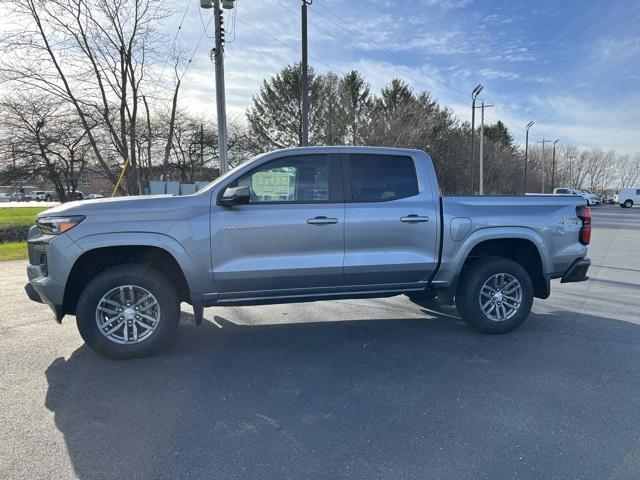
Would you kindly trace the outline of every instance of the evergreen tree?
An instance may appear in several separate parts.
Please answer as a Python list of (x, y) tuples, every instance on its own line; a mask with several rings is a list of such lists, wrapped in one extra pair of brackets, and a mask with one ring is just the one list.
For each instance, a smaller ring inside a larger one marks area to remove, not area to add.
[(370, 87), (359, 72), (354, 70), (344, 75), (340, 81), (339, 89), (340, 91), (340, 101), (344, 114), (346, 133), (345, 143), (353, 145), (364, 144), (363, 132), (368, 128), (371, 118), (372, 103)]
[[(297, 64), (285, 68), (269, 81), (265, 80), (258, 95), (253, 97), (253, 106), (248, 110), (247, 117), (252, 151), (263, 152), (274, 149), (298, 146), (303, 144), (302, 128), (301, 66)], [(323, 79), (316, 75), (312, 68), (309, 68), (309, 145), (319, 145), (324, 143), (324, 138), (322, 124), (317, 118), (323, 114)]]

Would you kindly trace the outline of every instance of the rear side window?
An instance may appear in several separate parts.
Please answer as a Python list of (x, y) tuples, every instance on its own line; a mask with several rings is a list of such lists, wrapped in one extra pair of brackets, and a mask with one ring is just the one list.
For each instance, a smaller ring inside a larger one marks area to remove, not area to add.
[(409, 157), (385, 155), (350, 155), (351, 190), (352, 202), (373, 202), (390, 201), (414, 196), (419, 193), (417, 176), (413, 160)]
[(570, 194), (571, 192), (567, 189), (558, 189), (557, 192), (559, 194)]

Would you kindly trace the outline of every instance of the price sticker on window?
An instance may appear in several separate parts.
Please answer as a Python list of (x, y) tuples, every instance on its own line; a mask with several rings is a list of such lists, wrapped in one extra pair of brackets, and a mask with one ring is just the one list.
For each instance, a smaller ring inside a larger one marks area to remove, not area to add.
[(293, 177), (290, 173), (282, 172), (259, 172), (253, 175), (251, 188), (258, 197), (266, 197), (276, 199), (283, 197), (288, 197), (292, 194), (292, 190), (291, 186)]

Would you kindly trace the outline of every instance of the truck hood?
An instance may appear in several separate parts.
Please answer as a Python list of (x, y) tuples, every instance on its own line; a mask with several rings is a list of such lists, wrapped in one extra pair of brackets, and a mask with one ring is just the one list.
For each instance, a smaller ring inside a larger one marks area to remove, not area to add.
[(156, 209), (164, 205), (168, 207), (180, 202), (181, 197), (177, 197), (170, 195), (141, 196), (121, 197), (77, 201), (69, 202), (46, 210), (37, 215), (37, 218), (55, 216), (60, 216), (87, 215), (105, 213), (113, 213), (119, 210), (136, 211), (151, 209)]

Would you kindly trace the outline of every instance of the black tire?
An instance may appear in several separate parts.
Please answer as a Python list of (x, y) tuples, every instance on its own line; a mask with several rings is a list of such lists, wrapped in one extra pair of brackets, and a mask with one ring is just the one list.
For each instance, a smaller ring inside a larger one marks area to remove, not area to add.
[[(456, 294), (456, 307), (463, 320), (480, 332), (486, 334), (503, 334), (511, 332), (522, 324), (528, 316), (532, 307), (534, 295), (533, 290), (533, 284), (527, 271), (519, 264), (509, 259), (498, 257), (489, 257), (474, 261), (464, 269)], [(483, 312), (480, 300), (480, 292), (484, 284), (495, 275), (501, 273), (508, 274), (519, 281), (522, 295), (519, 307), (512, 317), (499, 321), (491, 319)]]
[[(179, 297), (175, 288), (160, 272), (144, 266), (132, 264), (114, 267), (103, 272), (94, 278), (83, 291), (78, 302), (76, 312), (77, 327), (85, 343), (99, 354), (115, 359), (121, 359), (140, 358), (154, 354), (169, 340), (173, 337), (178, 323), (180, 312), (180, 304)], [(145, 289), (155, 297), (160, 308), (160, 314), (157, 327), (149, 336), (139, 343), (127, 344), (121, 344), (111, 340), (101, 333), (96, 320), (96, 313), (98, 305), (103, 296), (112, 290), (123, 285), (132, 285)]]
[(627, 208), (632, 208), (633, 206), (633, 201), (629, 199), (624, 202), (624, 207)]

